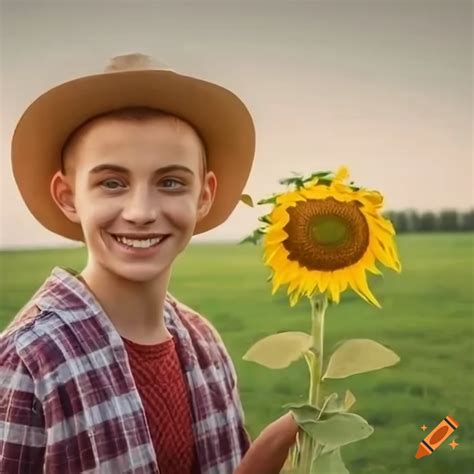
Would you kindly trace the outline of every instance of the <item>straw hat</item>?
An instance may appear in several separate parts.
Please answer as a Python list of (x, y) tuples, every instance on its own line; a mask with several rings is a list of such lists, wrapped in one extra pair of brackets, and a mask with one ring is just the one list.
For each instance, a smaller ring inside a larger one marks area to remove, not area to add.
[(70, 239), (85, 241), (81, 227), (67, 219), (51, 197), (50, 185), (53, 175), (60, 169), (62, 148), (69, 135), (82, 124), (94, 116), (117, 109), (139, 106), (155, 108), (179, 117), (193, 126), (205, 144), (208, 170), (215, 173), (218, 183), (215, 200), (207, 216), (197, 224), (194, 234), (199, 234), (217, 226), (226, 220), (236, 206), (249, 176), (255, 152), (255, 132), (252, 118), (247, 108), (237, 96), (221, 86), (189, 76), (182, 75), (160, 65), (152, 57), (137, 53), (113, 57), (104, 72), (77, 78), (61, 84), (45, 92), (28, 107), (20, 119), (14, 131), (11, 150), (13, 173), (20, 192), (27, 206), (36, 219), (49, 230)]

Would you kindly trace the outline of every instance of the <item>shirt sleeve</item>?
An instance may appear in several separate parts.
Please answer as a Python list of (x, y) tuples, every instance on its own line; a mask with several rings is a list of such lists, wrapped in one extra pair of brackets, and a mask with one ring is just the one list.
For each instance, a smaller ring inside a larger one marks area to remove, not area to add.
[(46, 432), (44, 426), (44, 418), (41, 403), (35, 395), (35, 383), (21, 358), (18, 354), (10, 338), (0, 336), (0, 473), (15, 473), (28, 474), (42, 473), (43, 469), (46, 441)]
[[(245, 417), (237, 385), (237, 379), (235, 376), (235, 380), (232, 394), (235, 406), (236, 406), (240, 416), (241, 423), (240, 427), (241, 433), (241, 439), (242, 449), (244, 453), (247, 451), (250, 446), (251, 440), (250, 436), (245, 426)], [(235, 368), (233, 368), (233, 364), (230, 359), (230, 363), (232, 367), (233, 372), (235, 373)]]
[(245, 416), (239, 393), (237, 379), (237, 374), (232, 360), (222, 339), (215, 329), (214, 330), (217, 335), (217, 340), (220, 353), (224, 363), (224, 367), (232, 388), (232, 399), (237, 411), (239, 418), (239, 425), (241, 442), (242, 452), (245, 453), (249, 448), (251, 441), (250, 436), (245, 427)]
[(206, 327), (206, 331), (208, 341), (217, 347), (219, 357), (222, 362), (231, 395), (232, 401), (236, 412), (239, 435), (240, 451), (243, 456), (250, 446), (251, 440), (249, 435), (245, 427), (245, 420), (243, 408), (238, 390), (237, 375), (234, 365), (222, 338), (218, 331), (208, 319), (199, 313), (175, 299), (171, 294), (167, 293), (167, 296), (174, 307), (178, 314), (186, 313), (189, 317), (193, 317)]

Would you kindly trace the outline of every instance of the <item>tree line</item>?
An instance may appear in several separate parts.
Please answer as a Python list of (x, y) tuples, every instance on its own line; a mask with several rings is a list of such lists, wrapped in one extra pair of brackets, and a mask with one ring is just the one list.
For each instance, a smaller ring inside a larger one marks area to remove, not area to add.
[(465, 232), (474, 230), (474, 209), (464, 211), (460, 211), (453, 209), (445, 209), (437, 212), (431, 211), (426, 211), (422, 212), (412, 209), (397, 211), (388, 211), (382, 212), (382, 216), (390, 220), (394, 226), (397, 233), (420, 232)]

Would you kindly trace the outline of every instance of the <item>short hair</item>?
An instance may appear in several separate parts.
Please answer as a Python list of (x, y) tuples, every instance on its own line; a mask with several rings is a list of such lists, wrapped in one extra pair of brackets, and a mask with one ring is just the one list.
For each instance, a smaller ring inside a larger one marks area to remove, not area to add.
[(203, 169), (203, 180), (207, 172), (207, 157), (205, 144), (198, 132), (191, 124), (176, 116), (168, 113), (161, 110), (148, 107), (138, 107), (127, 107), (106, 112), (92, 117), (83, 123), (78, 127), (69, 135), (64, 144), (61, 151), (61, 172), (66, 175), (65, 158), (67, 153), (74, 145), (80, 136), (80, 132), (93, 121), (100, 118), (109, 118), (121, 121), (135, 121), (139, 122), (148, 121), (155, 118), (164, 119), (172, 123), (178, 128), (184, 124), (190, 127), (195, 133), (200, 144), (200, 152)]

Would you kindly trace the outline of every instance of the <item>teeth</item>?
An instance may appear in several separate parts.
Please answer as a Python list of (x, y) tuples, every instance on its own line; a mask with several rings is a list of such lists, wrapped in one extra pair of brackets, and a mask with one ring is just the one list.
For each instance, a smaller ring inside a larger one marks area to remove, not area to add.
[(128, 239), (124, 237), (117, 236), (113, 236), (115, 239), (124, 244), (131, 247), (138, 248), (148, 248), (160, 242), (163, 238), (163, 236), (158, 238), (148, 239), (144, 240)]

